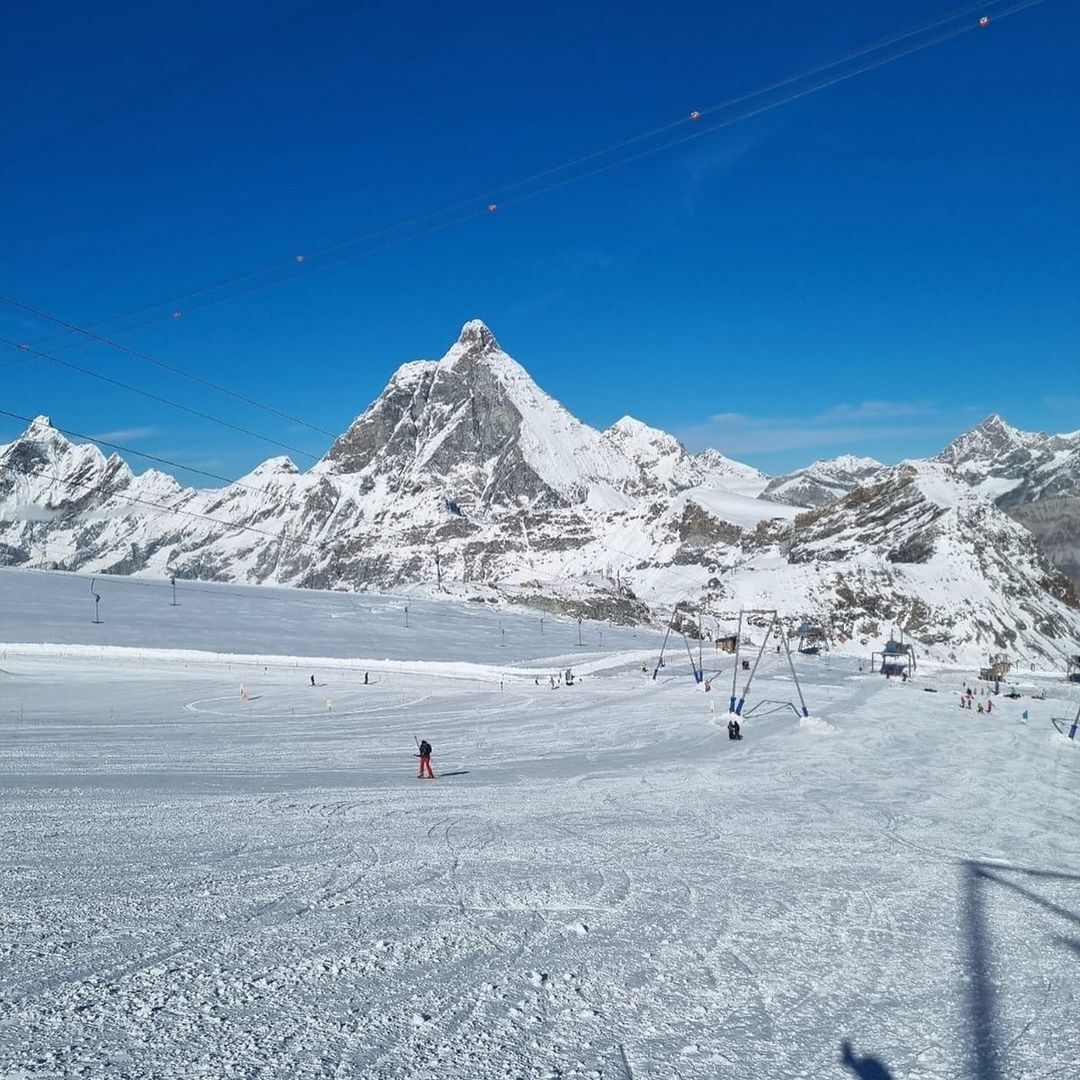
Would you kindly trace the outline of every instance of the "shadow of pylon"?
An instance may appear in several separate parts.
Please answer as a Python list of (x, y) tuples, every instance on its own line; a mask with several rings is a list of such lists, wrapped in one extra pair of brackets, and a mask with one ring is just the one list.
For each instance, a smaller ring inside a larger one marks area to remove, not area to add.
[(1005, 1080), (1006, 1075), (1003, 1052), (998, 1038), (999, 1026), (992, 973), (991, 940), (985, 909), (985, 889), (988, 885), (1001, 887), (1069, 922), (1080, 926), (1080, 916), (1041, 896), (1028, 887), (1001, 875), (1008, 873), (1036, 879), (1080, 882), (1080, 874), (1043, 870), (970, 860), (963, 860), (962, 912), (968, 929), (968, 969), (971, 979), (967, 1007), (970, 1030), (972, 1080)]

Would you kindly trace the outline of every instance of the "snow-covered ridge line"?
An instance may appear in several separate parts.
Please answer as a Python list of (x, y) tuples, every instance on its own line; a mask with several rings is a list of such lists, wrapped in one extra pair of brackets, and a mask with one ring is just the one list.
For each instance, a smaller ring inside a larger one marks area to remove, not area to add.
[(532, 681), (539, 675), (571, 666), (576, 675), (585, 675), (638, 663), (656, 656), (655, 649), (629, 650), (606, 654), (586, 653), (547, 657), (534, 661), (535, 666), (524, 666), (519, 662), (507, 665), (427, 660), (402, 661), (387, 659), (266, 654), (223, 653), (200, 650), (98, 645), (14, 642), (0, 644), (0, 661), (9, 657), (72, 660), (96, 660), (132, 664), (173, 664), (254, 668), (293, 668), (300, 671), (336, 670), (357, 673), (412, 675), (497, 684), (502, 677)]

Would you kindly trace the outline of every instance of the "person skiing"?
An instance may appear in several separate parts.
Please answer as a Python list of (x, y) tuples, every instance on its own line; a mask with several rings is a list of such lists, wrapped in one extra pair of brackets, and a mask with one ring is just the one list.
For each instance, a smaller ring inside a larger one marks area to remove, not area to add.
[(432, 748), (425, 738), (419, 744), (419, 766), (417, 778), (434, 778), (430, 760), (432, 751)]
[(368, 685), (369, 683), (369, 673), (365, 671), (364, 678), (364, 685)]
[(984, 705), (980, 702), (977, 707), (977, 714), (984, 714)]
[(740, 725), (737, 719), (733, 715), (727, 724), (729, 740), (738, 740), (742, 738), (741, 734)]
[(316, 687), (315, 675), (311, 673), (310, 679), (310, 683), (312, 687)]
[(988, 714), (992, 712), (993, 708), (993, 704), (992, 700), (988, 698), (986, 705), (986, 711)]

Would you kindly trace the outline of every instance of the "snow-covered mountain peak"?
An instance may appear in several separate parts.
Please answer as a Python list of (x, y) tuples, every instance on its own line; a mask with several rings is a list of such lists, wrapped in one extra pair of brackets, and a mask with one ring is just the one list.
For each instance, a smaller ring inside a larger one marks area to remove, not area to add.
[(818, 507), (826, 505), (868, 481), (886, 467), (874, 458), (851, 455), (843, 455), (833, 459), (820, 459), (803, 469), (771, 479), (762, 494), (762, 498), (804, 507)]
[(941, 451), (936, 460), (953, 465), (962, 465), (972, 461), (997, 459), (1016, 451), (1030, 449), (1047, 439), (1045, 435), (1021, 431), (1009, 425), (1000, 415), (993, 413), (978, 425), (955, 439)]
[(651, 426), (626, 414), (603, 432), (604, 437), (621, 447), (623, 451), (635, 456), (643, 450), (653, 456), (658, 452), (669, 453), (685, 453), (684, 447), (674, 436), (660, 429)]
[(627, 436), (639, 436), (644, 437), (663, 436), (669, 439), (674, 439), (667, 433), (649, 425), (627, 413), (605, 430), (609, 432), (623, 434)]
[(492, 351), (502, 351), (490, 328), (481, 319), (471, 319), (464, 324), (456, 344), (467, 350)]
[(808, 469), (824, 472), (836, 473), (841, 472), (856, 473), (874, 470), (880, 470), (886, 467), (883, 463), (872, 457), (847, 454), (830, 459), (818, 459)]
[(753, 483), (759, 483), (763, 487), (768, 480), (768, 476), (756, 468), (728, 457), (711, 447), (706, 447), (696, 455), (696, 460), (707, 470), (717, 475), (733, 477)]
[(267, 459), (258, 465), (241, 479), (241, 483), (248, 484), (259, 481), (263, 481), (282, 476), (293, 476), (298, 474), (299, 470), (295, 463), (285, 454)]
[(464, 324), (458, 338), (439, 362), (442, 367), (454, 367), (464, 363), (482, 365), (490, 369), (517, 368), (523, 371), (520, 365), (504, 352), (491, 330), (484, 322), (478, 319), (474, 319)]
[(106, 458), (94, 444), (74, 444), (52, 426), (50, 418), (39, 414), (28, 426), (25, 431), (4, 449), (4, 455), (9, 465), (27, 467), (31, 464), (54, 466), (61, 460), (72, 459), (104, 465)]

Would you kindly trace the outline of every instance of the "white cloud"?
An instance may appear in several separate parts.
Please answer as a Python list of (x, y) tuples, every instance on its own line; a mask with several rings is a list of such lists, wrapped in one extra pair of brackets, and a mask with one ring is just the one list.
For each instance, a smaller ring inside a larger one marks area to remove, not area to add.
[(717, 413), (701, 423), (685, 427), (678, 433), (688, 447), (696, 449), (710, 444), (728, 455), (781, 453), (786, 451), (849, 447), (869, 440), (878, 441), (950, 436), (956, 432), (956, 409), (945, 409), (933, 402), (864, 401), (856, 403), (840, 403), (825, 410), (805, 417), (779, 416), (756, 416), (740, 413)]
[(153, 437), (159, 434), (159, 429), (152, 427), (135, 427), (94, 434), (90, 439), (98, 441), (120, 443), (140, 440)]

